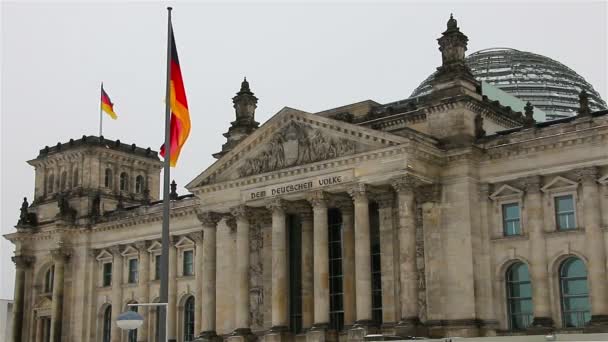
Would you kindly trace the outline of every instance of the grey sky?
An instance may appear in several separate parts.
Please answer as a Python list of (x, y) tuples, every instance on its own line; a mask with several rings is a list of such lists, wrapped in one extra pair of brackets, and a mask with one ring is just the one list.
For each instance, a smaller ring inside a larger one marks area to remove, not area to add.
[[(461, 29), (469, 38), (469, 53), (489, 47), (509, 47), (541, 54), (557, 60), (577, 71), (606, 99), (607, 23), (606, 2), (536, 3), (385, 3), (283, 4), (273, 3), (251, 4), (177, 3), (173, 4), (175, 36), (188, 97), (193, 128), (177, 168), (172, 170), (172, 176), (181, 187), (212, 163), (211, 153), (219, 151), (225, 140), (223, 136), (234, 116), (231, 100), (246, 75), (259, 101), (256, 119), (262, 123), (285, 106), (313, 112), (367, 99), (386, 102), (407, 98), (414, 88), (441, 64), (437, 41), (452, 11)], [(119, 119), (114, 121), (104, 117), (104, 136), (145, 147), (158, 148), (163, 139), (166, 25), (166, 3), (59, 4), (2, 2), (1, 131), (0, 210), (2, 234), (14, 231), (22, 198), (33, 199), (34, 171), (25, 161), (36, 157), (42, 147), (98, 132), (99, 108), (99, 85), (101, 81), (114, 102)], [(13, 298), (14, 269), (11, 261), (12, 245), (2, 238), (0, 242), (0, 298)]]

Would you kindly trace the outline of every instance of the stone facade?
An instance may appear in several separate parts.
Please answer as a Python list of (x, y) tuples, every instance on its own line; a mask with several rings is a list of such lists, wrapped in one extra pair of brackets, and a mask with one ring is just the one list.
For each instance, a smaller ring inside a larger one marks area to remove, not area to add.
[[(451, 17), (440, 43), (444, 64), (430, 94), (385, 105), (367, 101), (314, 114), (285, 107), (259, 128), (253, 117), (257, 99), (244, 82), (234, 101), (237, 115), (218, 160), (185, 186), (192, 194), (172, 197), (169, 272), (168, 335), (174, 341), (200, 340), (331, 341), (362, 341), (366, 335), (407, 336), (490, 336), (498, 334), (537, 334), (556, 329), (568, 332), (608, 332), (608, 285), (606, 255), (608, 239), (608, 113), (584, 110), (576, 117), (544, 123), (525, 121), (523, 115), (484, 98), (463, 61), (468, 40)], [(26, 200), (16, 232), (4, 236), (16, 245), (16, 275), (13, 341), (155, 341), (157, 312), (153, 309), (139, 309), (146, 321), (135, 337), (119, 330), (113, 321), (130, 303), (158, 302), (159, 282), (156, 278), (163, 207), (158, 198), (160, 164), (155, 152), (94, 137), (84, 137), (78, 141), (45, 149), (31, 163), (36, 169), (36, 195), (31, 207)], [(565, 313), (563, 266), (566, 260), (581, 260), (586, 274), (575, 279), (589, 291), (577, 294), (590, 304), (579, 310), (584, 323), (571, 327)], [(532, 290), (530, 312), (515, 312), (511, 304), (509, 269), (520, 262), (527, 266)], [(517, 218), (505, 216), (505, 204), (517, 209)], [(529, 320), (523, 328), (514, 324), (517, 313)], [(562, 208), (562, 200), (570, 201), (572, 208)], [(63, 170), (71, 175), (63, 182)], [(106, 168), (113, 180), (106, 181)]]

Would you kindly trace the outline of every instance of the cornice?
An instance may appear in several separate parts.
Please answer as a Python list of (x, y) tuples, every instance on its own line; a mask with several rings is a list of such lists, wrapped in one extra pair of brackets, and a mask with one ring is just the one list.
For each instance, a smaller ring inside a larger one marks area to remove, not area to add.
[[(122, 228), (143, 224), (148, 224), (162, 221), (163, 217), (163, 212), (161, 210), (148, 213), (144, 213), (138, 212), (133, 215), (128, 217), (118, 218), (113, 221), (99, 223), (95, 226), (91, 228), (93, 232), (99, 232)], [(194, 203), (187, 206), (177, 207), (170, 208), (170, 218), (178, 218), (187, 216), (191, 216), (197, 219), (197, 205)]]

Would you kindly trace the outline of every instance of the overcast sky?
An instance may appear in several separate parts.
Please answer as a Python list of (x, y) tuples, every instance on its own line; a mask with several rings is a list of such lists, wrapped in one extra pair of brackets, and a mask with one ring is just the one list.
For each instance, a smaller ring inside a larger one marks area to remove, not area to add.
[[(191, 114), (192, 130), (177, 168), (172, 170), (172, 176), (180, 187), (189, 182), (213, 162), (212, 153), (219, 151), (226, 138), (222, 136), (235, 116), (231, 100), (245, 75), (259, 100), (256, 120), (264, 122), (284, 106), (314, 112), (368, 99), (384, 103), (407, 98), (416, 86), (440, 65), (441, 59), (436, 40), (445, 29), (448, 17), (452, 11), (461, 29), (469, 38), (469, 53), (489, 47), (509, 47), (541, 54), (557, 60), (575, 70), (594, 86), (606, 101), (607, 21), (606, 2), (536, 3), (427, 3), (405, 2), (309, 4), (247, 3), (204, 3), (172, 2), (175, 36)], [(34, 171), (25, 161), (35, 158), (42, 147), (98, 133), (100, 81), (113, 100), (119, 119), (114, 122), (104, 117), (104, 137), (157, 149), (163, 140), (166, 42), (166, 4), (131, 2), (127, 4), (28, 3), (3, 1), (1, 7), (1, 141), (0, 210), (2, 235), (14, 230), (23, 196), (33, 199)], [(14, 268), (10, 258), (13, 253), (12, 245), (2, 237), (0, 241), (0, 298), (13, 298)]]

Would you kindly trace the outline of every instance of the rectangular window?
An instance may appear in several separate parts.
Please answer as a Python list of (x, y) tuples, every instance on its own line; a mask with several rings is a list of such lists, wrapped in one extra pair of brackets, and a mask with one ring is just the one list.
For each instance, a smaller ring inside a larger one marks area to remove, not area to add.
[(138, 277), (138, 259), (129, 259), (128, 264), (128, 283), (132, 284), (137, 283)]
[(183, 276), (191, 276), (194, 274), (193, 255), (193, 251), (191, 250), (187, 250), (189, 251), (184, 251), (183, 256)]
[(344, 327), (344, 313), (343, 290), (342, 247), (343, 249), (342, 222), (342, 215), (340, 211), (335, 209), (328, 210), (328, 226), (329, 258), (329, 274), (330, 296), (330, 321), (329, 328), (338, 331), (342, 331)]
[(520, 224), (520, 209), (518, 203), (510, 203), (508, 204), (503, 204), (502, 207), (503, 229), (504, 235), (505, 236), (521, 235)]
[(155, 280), (159, 280), (160, 278), (161, 255), (156, 255), (155, 258), (155, 269), (154, 278)]
[(302, 280), (301, 275), (302, 271), (301, 240), (301, 222), (298, 216), (289, 214), (287, 218), (288, 229), (289, 277), (289, 312), (290, 318), (289, 323), (291, 332), (297, 334), (302, 332), (302, 293), (301, 284)]
[(379, 213), (378, 206), (375, 202), (369, 205), (370, 228), (371, 268), (372, 294), (372, 319), (379, 327), (382, 323), (382, 295), (381, 272), (381, 259), (379, 221)]
[(563, 196), (555, 197), (555, 209), (557, 228), (559, 230), (566, 230), (575, 229), (576, 227), (575, 219), (574, 200), (572, 195)]
[(107, 262), (109, 263), (103, 263), (103, 284), (101, 284), (105, 287), (111, 286), (112, 280), (112, 263)]

